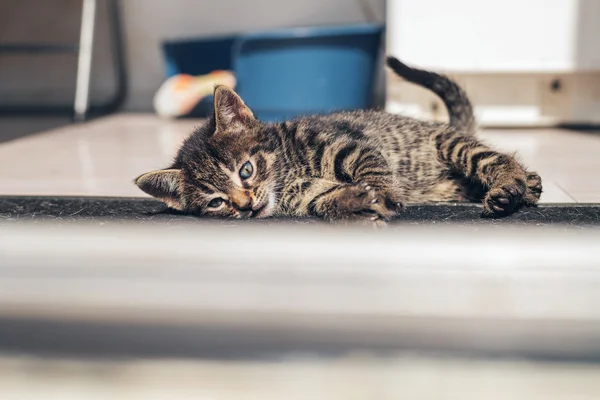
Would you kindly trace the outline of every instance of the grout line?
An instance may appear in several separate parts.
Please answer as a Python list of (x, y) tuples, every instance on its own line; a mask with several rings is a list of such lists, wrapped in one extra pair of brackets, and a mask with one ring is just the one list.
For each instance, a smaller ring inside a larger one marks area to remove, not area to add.
[(577, 200), (567, 191), (558, 183), (555, 181), (552, 182), (566, 195), (570, 198), (571, 198), (572, 201), (576, 203), (579, 203), (579, 201)]

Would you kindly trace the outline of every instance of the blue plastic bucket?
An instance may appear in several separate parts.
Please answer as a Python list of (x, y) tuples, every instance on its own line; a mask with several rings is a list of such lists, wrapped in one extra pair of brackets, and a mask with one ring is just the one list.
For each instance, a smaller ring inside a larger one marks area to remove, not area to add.
[(232, 59), (238, 82), (237, 91), (259, 119), (269, 121), (283, 120), (301, 115), (324, 113), (339, 110), (364, 109), (372, 106), (374, 86), (383, 29), (382, 25), (361, 25), (330, 27), (298, 28), (265, 33), (259, 33), (242, 35), (235, 41)]
[(167, 76), (182, 73), (198, 75), (217, 69), (232, 69), (236, 75), (237, 81), (236, 90), (259, 119), (266, 121), (278, 121), (302, 115), (325, 113), (338, 110), (364, 109), (373, 106), (373, 94), (383, 31), (383, 24), (362, 24), (326, 27), (291, 28), (267, 32), (243, 34), (233, 36), (164, 43), (163, 48), (166, 62)]
[(198, 39), (167, 41), (162, 44), (162, 50), (165, 63), (166, 76), (169, 77), (179, 74), (202, 75), (207, 74), (215, 70), (228, 70), (232, 69), (232, 48), (237, 36), (233, 35), (225, 36), (211, 37), (198, 40)]

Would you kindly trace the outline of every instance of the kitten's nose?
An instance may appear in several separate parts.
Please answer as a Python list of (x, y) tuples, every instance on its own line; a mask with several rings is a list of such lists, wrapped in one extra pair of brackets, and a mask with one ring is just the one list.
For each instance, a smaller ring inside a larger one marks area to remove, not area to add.
[(240, 211), (248, 211), (252, 210), (252, 202), (251, 198), (248, 193), (241, 192), (237, 192), (230, 195), (231, 205), (232, 203), (233, 207)]

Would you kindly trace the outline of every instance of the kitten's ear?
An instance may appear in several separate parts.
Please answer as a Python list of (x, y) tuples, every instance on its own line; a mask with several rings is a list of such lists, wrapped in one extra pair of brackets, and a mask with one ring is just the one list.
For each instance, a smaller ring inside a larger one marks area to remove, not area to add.
[(181, 186), (182, 172), (180, 169), (168, 169), (166, 170), (162, 170), (152, 171), (144, 174), (135, 179), (135, 184), (144, 192), (162, 201), (168, 206), (177, 210), (181, 210), (184, 208), (183, 201), (180, 190)]
[(217, 85), (214, 90), (214, 102), (215, 116), (217, 127), (222, 129), (236, 123), (245, 124), (255, 119), (255, 118), (251, 110), (246, 106), (241, 98), (232, 90), (222, 85)]

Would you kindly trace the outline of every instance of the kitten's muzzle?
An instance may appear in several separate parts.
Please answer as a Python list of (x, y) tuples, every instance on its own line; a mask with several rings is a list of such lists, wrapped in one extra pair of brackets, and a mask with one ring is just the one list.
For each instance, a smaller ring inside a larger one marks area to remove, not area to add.
[(252, 211), (253, 200), (249, 192), (245, 191), (238, 191), (229, 195), (232, 207), (241, 212)]
[(237, 212), (238, 218), (253, 218), (258, 216), (264, 211), (268, 204), (268, 202), (259, 202), (257, 198), (252, 194), (248, 191), (241, 190), (237, 190), (229, 194), (229, 197), (231, 205)]

